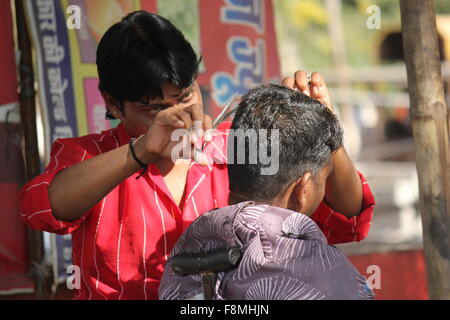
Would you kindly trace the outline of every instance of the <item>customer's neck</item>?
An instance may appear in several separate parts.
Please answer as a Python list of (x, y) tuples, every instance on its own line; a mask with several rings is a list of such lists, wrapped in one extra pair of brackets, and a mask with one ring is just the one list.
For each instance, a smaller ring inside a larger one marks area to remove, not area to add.
[(231, 191), (230, 190), (229, 197), (229, 205), (232, 205), (243, 202), (251, 201), (258, 205), (269, 205), (283, 208), (287, 208), (287, 203), (284, 202), (286, 201), (281, 201), (277, 198), (271, 200), (257, 199), (253, 198), (255, 197), (250, 197), (246, 195), (235, 193)]

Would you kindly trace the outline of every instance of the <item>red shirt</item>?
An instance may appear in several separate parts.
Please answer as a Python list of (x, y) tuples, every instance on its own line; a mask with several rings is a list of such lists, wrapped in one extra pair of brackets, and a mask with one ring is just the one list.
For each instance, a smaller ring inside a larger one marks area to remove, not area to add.
[[(65, 168), (128, 143), (131, 138), (121, 124), (117, 127), (101, 133), (74, 138), (56, 140), (52, 146), (51, 160), (43, 174), (35, 178), (23, 187), (21, 194), (21, 215), (25, 222), (32, 228), (59, 234), (72, 233), (73, 263), (81, 268), (81, 287), (75, 299), (157, 299), (158, 287), (168, 255), (183, 231), (200, 215), (214, 208), (227, 206), (229, 188), (226, 164), (216, 162), (207, 166), (202, 166), (193, 162), (188, 171), (184, 198), (179, 207), (174, 200), (156, 166), (152, 164), (144, 176), (137, 180), (138, 172), (126, 179), (90, 210), (73, 222), (60, 221), (53, 216), (48, 195), (48, 187), (57, 173)], [(373, 212), (374, 198), (364, 178), (361, 174), (363, 191), (363, 210), (359, 216), (348, 219), (343, 215), (334, 211), (323, 202), (312, 216), (326, 236), (330, 244), (363, 240), (367, 236)], [(215, 156), (220, 158), (226, 145), (226, 130), (231, 123), (225, 123), (207, 148), (219, 147), (219, 152), (215, 151)]]

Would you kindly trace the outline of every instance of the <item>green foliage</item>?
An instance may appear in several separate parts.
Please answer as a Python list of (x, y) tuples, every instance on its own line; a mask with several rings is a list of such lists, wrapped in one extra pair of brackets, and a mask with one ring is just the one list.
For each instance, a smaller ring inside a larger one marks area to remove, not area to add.
[(199, 19), (198, 0), (158, 0), (157, 4), (158, 6), (158, 13), (162, 16), (169, 20), (179, 29), (180, 29), (191, 44), (196, 52), (200, 53), (200, 28)]
[(448, 0), (435, 0), (435, 8), (436, 14), (450, 14), (450, 4)]
[(286, 42), (293, 42), (289, 49), (297, 51), (292, 53), (302, 57), (302, 68), (315, 68), (328, 66), (331, 61), (331, 48), (328, 36), (327, 26), (328, 20), (327, 12), (324, 7), (323, 1), (311, 0), (285, 0), (277, 1), (273, 1), (275, 12), (275, 24), (277, 32), (279, 48)]

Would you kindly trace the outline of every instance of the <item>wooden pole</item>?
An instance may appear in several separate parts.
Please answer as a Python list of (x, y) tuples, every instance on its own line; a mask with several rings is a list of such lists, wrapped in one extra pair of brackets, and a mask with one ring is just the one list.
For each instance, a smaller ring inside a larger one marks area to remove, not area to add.
[(403, 41), (408, 80), (409, 93), (411, 104), (410, 111), (414, 139), (416, 146), (416, 163), (419, 181), (419, 207), (422, 219), (424, 252), (428, 277), (428, 286), (430, 299), (450, 299), (450, 249), (449, 245), (450, 225), (450, 174), (447, 111), (445, 102), (439, 55), (437, 31), (433, 0), (400, 0)]
[[(25, 155), (26, 179), (28, 181), (40, 174), (40, 162), (38, 150), (36, 123), (36, 115), (34, 81), (32, 54), (30, 39), (26, 24), (23, 0), (15, 0), (17, 35), (18, 45), (20, 52), (20, 61), (19, 70), (20, 82), (19, 99), (21, 119), (21, 125), (24, 142)], [(49, 296), (51, 273), (44, 260), (45, 254), (44, 250), (43, 235), (41, 231), (34, 230), (27, 228), (28, 252), (31, 273), (35, 286), (35, 294), (37, 299), (47, 299)]]

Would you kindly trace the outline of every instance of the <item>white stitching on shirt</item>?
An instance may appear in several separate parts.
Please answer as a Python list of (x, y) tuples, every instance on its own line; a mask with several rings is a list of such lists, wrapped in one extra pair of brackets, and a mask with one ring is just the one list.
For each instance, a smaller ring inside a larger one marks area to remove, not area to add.
[(198, 219), (199, 215), (196, 205), (195, 200), (193, 195), (192, 197), (192, 201), (195, 213)]
[(325, 221), (325, 224), (327, 224), (329, 219), (330, 219), (333, 214), (333, 210), (330, 210), (330, 214), (328, 216)]
[(96, 281), (96, 289), (98, 293), (100, 293), (107, 301), (107, 299), (98, 289), (99, 278), (100, 276), (99, 270), (97, 265), (96, 256), (96, 241), (99, 227), (101, 216), (102, 218), (103, 210), (106, 202), (106, 198), (108, 197), (105, 197), (102, 202), (102, 204), (98, 220), (94, 237), (94, 243), (93, 241), (94, 249), (94, 263), (96, 270), (97, 274)]
[(167, 247), (167, 243), (166, 234), (165, 223), (163, 213), (161, 208), (159, 204), (158, 197), (156, 190), (156, 187), (152, 179), (152, 183), (154, 191), (155, 200), (160, 212), (161, 219), (163, 231), (164, 243), (164, 250), (165, 258), (166, 262), (168, 258)]
[(62, 147), (61, 148), (54, 157), (55, 159), (55, 163), (56, 161), (55, 167), (52, 169), (56, 169), (57, 168), (59, 163), (58, 161), (58, 157), (63, 149), (65, 145), (59, 140), (54, 141), (57, 142), (60, 144), (61, 144)]
[(83, 262), (84, 248), (85, 230), (85, 224), (83, 224), (82, 234), (82, 238), (81, 251), (80, 264), (81, 274), (84, 282), (89, 292), (89, 295), (88, 300), (91, 300), (91, 297), (92, 293), (86, 281), (83, 271)]
[(26, 193), (27, 192), (31, 189), (33, 188), (44, 184), (49, 185), (49, 183), (47, 182), (43, 182), (38, 184), (33, 185), (26, 189)]
[(147, 300), (146, 285), (147, 278), (146, 261), (146, 221), (144, 211), (144, 209), (141, 205), (142, 216), (143, 220), (144, 232), (143, 251), (143, 258), (144, 276), (144, 292), (145, 300)]
[(191, 191), (187, 198), (186, 203), (189, 203), (187, 202), (191, 199), (190, 198), (195, 190), (196, 190), (204, 178), (205, 178), (206, 174), (203, 174), (202, 176), (194, 187)]
[(117, 257), (116, 263), (117, 273), (117, 278), (119, 282), (120, 288), (121, 286), (121, 291), (119, 295), (118, 300), (121, 300), (123, 293), (123, 286), (120, 280), (120, 247), (122, 230), (123, 222), (123, 215), (120, 223), (119, 234), (118, 242)]
[(85, 157), (87, 153), (87, 150), (85, 150), (83, 156), (81, 160), (81, 162), (84, 161)]
[[(29, 215), (27, 219), (29, 220), (36, 215), (39, 214), (47, 212), (51, 212), (52, 210), (53, 209), (48, 209), (46, 210), (35, 212), (30, 215)], [(23, 216), (27, 216), (25, 213)]]
[(92, 138), (92, 142), (94, 142), (94, 143), (97, 147), (98, 151), (99, 149), (99, 154), (102, 154), (102, 152), (97, 142), (101, 142), (100, 141), (93, 139)]

